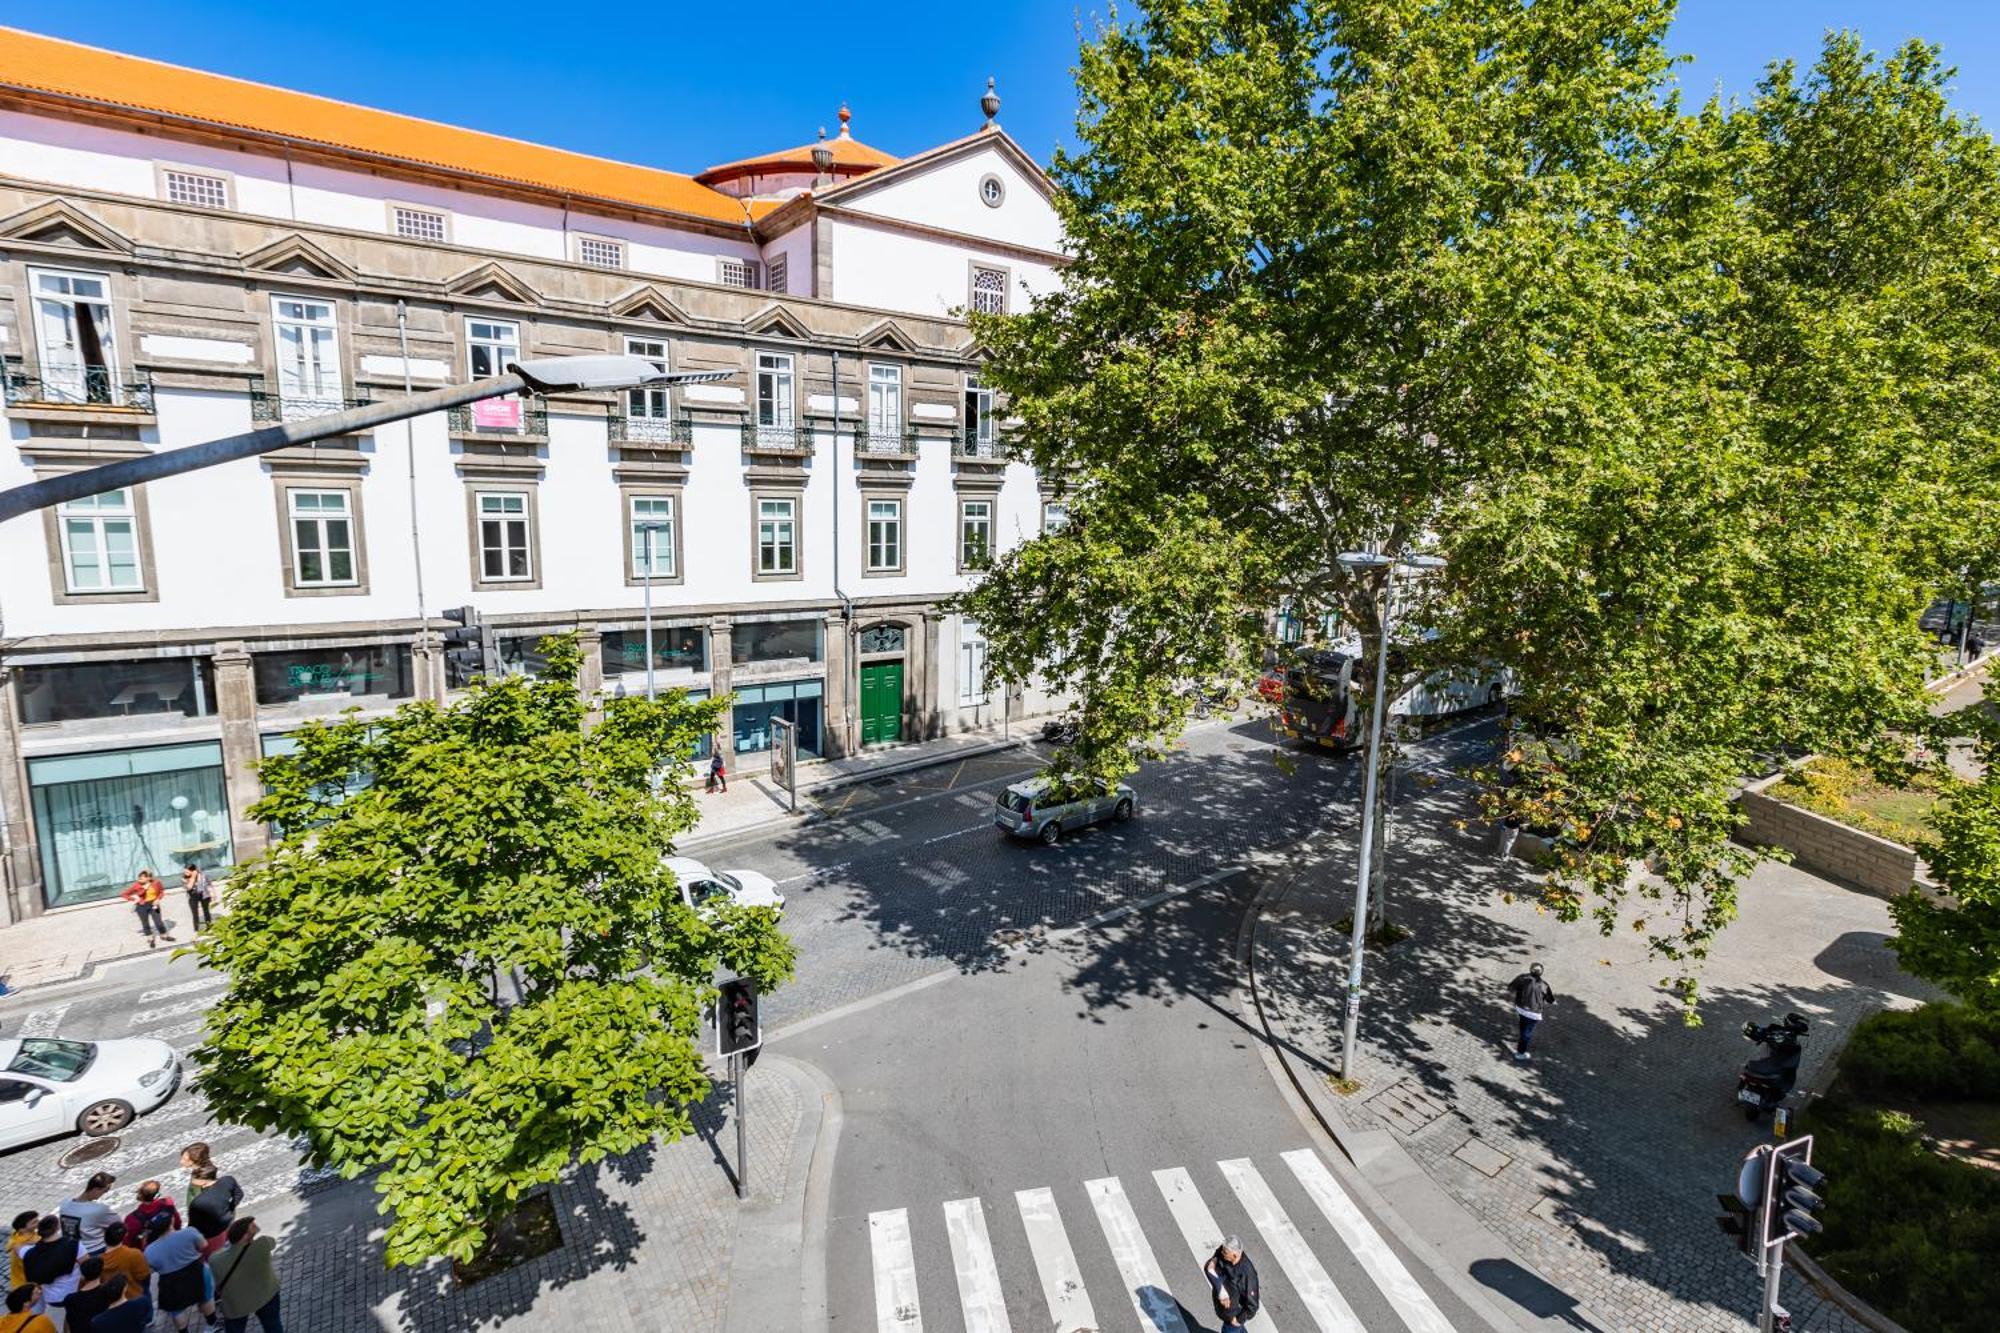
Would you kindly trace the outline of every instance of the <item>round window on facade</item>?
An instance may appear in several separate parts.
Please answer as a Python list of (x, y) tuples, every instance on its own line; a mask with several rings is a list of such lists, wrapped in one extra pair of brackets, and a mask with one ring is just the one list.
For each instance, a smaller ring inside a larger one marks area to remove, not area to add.
[(1005, 199), (1005, 186), (1002, 180), (996, 175), (989, 173), (982, 178), (979, 184), (980, 199), (989, 207), (999, 207)]

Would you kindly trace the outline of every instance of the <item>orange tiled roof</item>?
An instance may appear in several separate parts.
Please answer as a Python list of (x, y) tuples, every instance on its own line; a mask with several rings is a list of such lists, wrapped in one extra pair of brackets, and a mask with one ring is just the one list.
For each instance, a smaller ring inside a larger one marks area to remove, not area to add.
[[(727, 176), (734, 177), (784, 169), (810, 172), (815, 169), (811, 154), (817, 143), (808, 143), (800, 146), (713, 166), (700, 173), (695, 179), (704, 182)], [(833, 153), (832, 163), (835, 169), (871, 169), (894, 165), (901, 160), (894, 155), (865, 144), (848, 136), (843, 132), (840, 136), (822, 141)]]
[(0, 85), (77, 98), (229, 128), (259, 132), (449, 171), (471, 173), (538, 189), (601, 199), (736, 225), (748, 224), (742, 203), (679, 173), (612, 161), (117, 53), (0, 26)]

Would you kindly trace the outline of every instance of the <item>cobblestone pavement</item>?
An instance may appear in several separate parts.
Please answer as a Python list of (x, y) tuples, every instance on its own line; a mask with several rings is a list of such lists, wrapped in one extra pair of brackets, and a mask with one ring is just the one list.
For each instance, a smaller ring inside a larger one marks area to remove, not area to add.
[[(1902, 975), (1887, 947), (1887, 904), (1778, 864), (1762, 865), (1741, 888), (1742, 917), (1725, 930), (1703, 972), (1702, 1027), (1685, 1027), (1676, 999), (1661, 983), (1669, 967), (1646, 957), (1644, 935), (1628, 928), (1607, 939), (1588, 924), (1562, 925), (1537, 906), (1532, 872), (1517, 863), (1501, 867), (1481, 826), (1453, 827), (1471, 811), (1463, 791), (1450, 781), (1399, 807), (1390, 870), (1393, 916), (1413, 937), (1370, 959), (1357, 1070), (1362, 1087), (1338, 1112), (1355, 1129), (1387, 1129), (1445, 1191), (1551, 1282), (1625, 1329), (1664, 1333), (1738, 1332), (1755, 1313), (1762, 1285), (1715, 1223), (1715, 1193), (1732, 1187), (1738, 1162), (1769, 1130), (1747, 1124), (1731, 1100), (1739, 1064), (1753, 1052), (1739, 1028), (1796, 1010), (1811, 1018), (1802, 1087), (1832, 1058), (1852, 1024), (1870, 1011), (1927, 998), (1923, 985)], [(1287, 886), (1258, 931), (1259, 984), (1272, 1017), (1324, 1076), (1338, 1065), (1345, 936), (1334, 924), (1350, 914), (1352, 847), (1269, 876), (1272, 887)], [(1560, 996), (1538, 1034), (1534, 1063), (1520, 1067), (1508, 1055), (1515, 1022), (1504, 987), (1536, 959)], [(1848, 1322), (1794, 1279), (1784, 1290), (1800, 1329), (1846, 1330)]]

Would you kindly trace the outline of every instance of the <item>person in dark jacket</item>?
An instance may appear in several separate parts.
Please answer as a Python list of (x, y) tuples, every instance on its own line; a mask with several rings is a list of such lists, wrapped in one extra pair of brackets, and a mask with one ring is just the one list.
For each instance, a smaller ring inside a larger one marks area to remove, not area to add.
[(1519, 1023), (1519, 1033), (1514, 1059), (1523, 1063), (1530, 1061), (1530, 1048), (1536, 1028), (1551, 1007), (1556, 997), (1552, 987), (1543, 979), (1543, 965), (1538, 962), (1531, 965), (1528, 971), (1518, 976), (1510, 985), (1510, 993)]
[(1210, 1283), (1216, 1318), (1224, 1333), (1244, 1328), (1246, 1320), (1254, 1316), (1260, 1308), (1261, 1295), (1256, 1268), (1244, 1251), (1239, 1238), (1233, 1235), (1226, 1238), (1202, 1268)]

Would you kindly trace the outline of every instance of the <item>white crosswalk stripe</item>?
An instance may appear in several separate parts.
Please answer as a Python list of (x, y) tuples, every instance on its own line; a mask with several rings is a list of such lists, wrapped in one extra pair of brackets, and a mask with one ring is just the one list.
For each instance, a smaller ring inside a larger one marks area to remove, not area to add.
[(1187, 1326), (1120, 1182), (1116, 1177), (1085, 1182), (1087, 1191), (1142, 1327), (1157, 1333), (1188, 1333)]
[(1322, 1333), (1365, 1333), (1364, 1327), (1252, 1163), (1246, 1159), (1235, 1159), (1218, 1163), (1228, 1183), (1263, 1238), (1267, 1249), (1279, 1264)]
[(1365, 1267), (1377, 1286), (1390, 1301), (1412, 1333), (1452, 1333), (1449, 1322), (1344, 1191), (1318, 1155), (1308, 1149), (1282, 1153), (1284, 1161), (1338, 1233), (1344, 1245)]
[(19, 1038), (44, 1037), (54, 1035), (71, 1005), (63, 1004), (41, 1009), (35, 1009), (25, 1015), (14, 1035)]
[[(1154, 1171), (1155, 1183), (1163, 1196), (1193, 1258), (1198, 1265), (1206, 1263), (1226, 1236), (1198, 1192), (1189, 1173), (1180, 1167)], [(1266, 1308), (1257, 1317), (1258, 1333), (1278, 1333), (1278, 1325)]]
[(1051, 1189), (1017, 1190), (1016, 1202), (1038, 1272), (1055, 1333), (1080, 1333), (1098, 1328), (1097, 1321), (1083, 1281), (1083, 1276), (1063, 1226)]
[(966, 1333), (1012, 1333), (988, 1231), (982, 1201), (976, 1197), (945, 1202), (945, 1216)]
[(174, 985), (146, 991), (139, 996), (137, 1003), (146, 1004), (180, 995), (192, 994), (221, 988), (227, 985), (226, 975), (212, 974)]
[(211, 996), (203, 995), (194, 998), (181, 1000), (171, 1004), (149, 1009), (133, 1011), (128, 1017), (128, 1025), (136, 1027), (179, 1015), (204, 1011), (210, 1008), (214, 1002)]
[(922, 1326), (915, 1265), (907, 1210), (897, 1209), (871, 1213), (868, 1220), (873, 1260), (878, 1327), (879, 1333), (921, 1333)]

